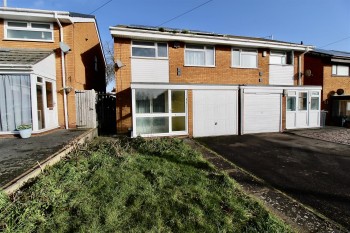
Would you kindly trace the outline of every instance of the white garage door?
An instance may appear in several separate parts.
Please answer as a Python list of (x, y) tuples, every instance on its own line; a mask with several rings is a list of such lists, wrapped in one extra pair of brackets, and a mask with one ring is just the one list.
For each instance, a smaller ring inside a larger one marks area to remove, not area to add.
[(233, 135), (237, 134), (237, 90), (193, 90), (193, 136), (196, 137), (212, 136), (227, 135)]
[(244, 134), (254, 133), (273, 132), (279, 132), (281, 123), (281, 94), (272, 93), (245, 93), (243, 102), (243, 113), (242, 132)]

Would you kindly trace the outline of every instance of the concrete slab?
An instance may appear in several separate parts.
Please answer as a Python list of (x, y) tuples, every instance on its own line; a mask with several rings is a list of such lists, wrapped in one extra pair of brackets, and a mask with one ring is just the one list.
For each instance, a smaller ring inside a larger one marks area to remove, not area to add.
[(32, 137), (27, 139), (15, 138), (0, 138), (0, 187), (1, 187), (34, 166), (43, 161), (53, 154), (58, 151), (73, 140), (87, 131), (85, 130), (57, 130), (50, 133)]
[(257, 177), (265, 181), (267, 185), (279, 190), (315, 210), (328, 218), (350, 230), (350, 174), (349, 170), (350, 164), (350, 146), (328, 142), (287, 134), (274, 133), (272, 134), (264, 134), (202, 138), (196, 139), (239, 167), (253, 174)]

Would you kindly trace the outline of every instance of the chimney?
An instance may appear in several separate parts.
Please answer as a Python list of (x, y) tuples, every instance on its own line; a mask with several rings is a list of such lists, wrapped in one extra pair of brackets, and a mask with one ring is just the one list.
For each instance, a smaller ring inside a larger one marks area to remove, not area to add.
[(7, 7), (7, 0), (3, 0), (3, 7)]

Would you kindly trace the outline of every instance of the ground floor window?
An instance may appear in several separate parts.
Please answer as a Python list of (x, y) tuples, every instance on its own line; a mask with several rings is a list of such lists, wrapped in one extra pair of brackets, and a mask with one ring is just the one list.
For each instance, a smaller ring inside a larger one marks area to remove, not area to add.
[(135, 111), (134, 126), (136, 135), (166, 134), (181, 132), (187, 132), (186, 109), (186, 98), (187, 92), (183, 90), (149, 89), (136, 89), (133, 94)]
[(24, 124), (32, 124), (31, 90), (31, 86), (30, 75), (11, 74), (7, 75), (2, 74), (4, 75), (0, 75), (0, 132), (14, 131), (19, 125)]

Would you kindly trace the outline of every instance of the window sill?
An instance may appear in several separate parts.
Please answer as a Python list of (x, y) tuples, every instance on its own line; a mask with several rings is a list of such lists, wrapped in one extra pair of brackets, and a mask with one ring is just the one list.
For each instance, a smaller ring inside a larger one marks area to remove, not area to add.
[(205, 68), (216, 68), (216, 66), (208, 66), (194, 65), (184, 65), (184, 67), (192, 67)]
[(19, 41), (34, 42), (41, 42), (50, 43), (54, 43), (54, 40), (44, 40), (28, 39), (17, 39), (7, 38), (2, 39), (5, 41)]
[(270, 64), (268, 65), (281, 66), (294, 66), (294, 64)]
[(348, 75), (336, 75), (332, 74), (332, 77), (347, 78), (350, 78), (350, 76)]
[(231, 68), (236, 69), (254, 69), (258, 70), (260, 68), (256, 67), (239, 67), (231, 66)]
[(167, 56), (166, 58), (164, 57), (165, 58), (161, 57), (163, 58), (156, 57), (143, 57), (131, 56), (131, 59), (137, 59), (152, 60), (169, 60)]

